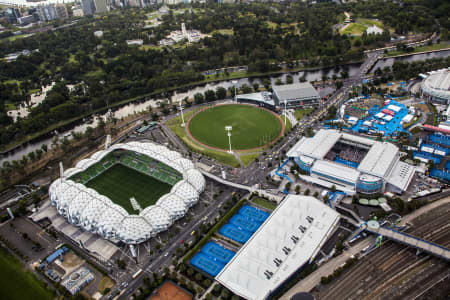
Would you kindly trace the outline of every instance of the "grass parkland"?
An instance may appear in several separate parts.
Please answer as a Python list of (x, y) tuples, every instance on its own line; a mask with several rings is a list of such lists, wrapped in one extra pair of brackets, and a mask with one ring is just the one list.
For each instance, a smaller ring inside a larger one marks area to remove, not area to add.
[(54, 298), (54, 296), (34, 274), (28, 271), (25, 271), (20, 262), (14, 257), (8, 254), (4, 249), (0, 248), (0, 286), (2, 290), (3, 299), (20, 300), (24, 299), (43, 300), (50, 300)]
[(264, 147), (272, 143), (282, 136), (284, 130), (283, 123), (279, 117), (274, 113), (258, 107), (249, 105), (230, 104), (226, 105), (218, 105), (206, 108), (194, 114), (188, 122), (187, 127), (188, 132), (195, 141), (209, 148), (216, 150), (228, 150), (229, 146), (228, 136), (225, 130), (225, 126), (232, 126), (231, 137), (231, 143), (233, 151), (239, 151), (256, 149)]
[(131, 203), (130, 198), (134, 197), (142, 209), (155, 204), (160, 197), (169, 192), (172, 186), (182, 179), (182, 175), (178, 172), (164, 164), (147, 156), (130, 151), (126, 151), (119, 150), (111, 153), (106, 156), (100, 161), (82, 172), (72, 175), (71, 179), (97, 191), (98, 193), (107, 197), (113, 202), (124, 208), (130, 214), (140, 213), (134, 209)]

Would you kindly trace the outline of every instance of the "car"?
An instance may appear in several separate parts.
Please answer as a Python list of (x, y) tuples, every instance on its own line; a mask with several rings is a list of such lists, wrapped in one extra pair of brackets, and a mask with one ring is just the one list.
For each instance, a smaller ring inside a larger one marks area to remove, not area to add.
[(169, 252), (166, 252), (164, 255), (164, 257), (167, 257), (169, 254)]
[(184, 240), (180, 240), (180, 243), (183, 244), (184, 242)]

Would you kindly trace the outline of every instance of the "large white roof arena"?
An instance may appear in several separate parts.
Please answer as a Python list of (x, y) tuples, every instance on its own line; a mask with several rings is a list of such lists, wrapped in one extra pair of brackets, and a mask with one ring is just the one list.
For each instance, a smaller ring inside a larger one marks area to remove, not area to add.
[[(49, 192), (51, 204), (57, 208), (58, 212), (74, 225), (81, 227), (90, 232), (96, 233), (105, 238), (115, 241), (119, 240), (129, 244), (137, 244), (145, 241), (168, 228), (176, 220), (184, 216), (188, 209), (198, 201), (200, 193), (205, 189), (205, 180), (202, 174), (196, 169), (191, 161), (181, 157), (181, 155), (162, 146), (147, 142), (132, 142), (123, 144), (116, 144), (107, 149), (93, 154), (90, 158), (79, 161), (76, 166), (65, 171), (62, 178), (56, 180), (50, 185)], [(183, 179), (174, 185), (169, 193), (161, 197), (156, 204), (145, 208), (137, 215), (131, 215), (122, 207), (112, 202), (109, 198), (82, 184), (66, 179), (75, 174), (85, 170), (102, 159), (109, 153), (115, 150), (128, 150), (146, 155), (171, 167), (182, 174)]]
[(215, 279), (239, 296), (252, 300), (265, 299), (302, 266), (313, 261), (316, 256), (326, 241), (333, 233), (339, 221), (339, 214), (316, 198), (310, 196), (288, 195), (261, 226), (216, 277)]

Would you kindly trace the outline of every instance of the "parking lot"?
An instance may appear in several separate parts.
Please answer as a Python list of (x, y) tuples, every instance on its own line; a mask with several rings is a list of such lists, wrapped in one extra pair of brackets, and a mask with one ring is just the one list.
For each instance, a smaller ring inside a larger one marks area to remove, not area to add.
[(51, 253), (54, 248), (60, 243), (34, 223), (25, 218), (16, 218), (16, 219), (3, 223), (0, 227), (0, 235), (25, 256), (27, 262), (33, 262), (42, 259)]

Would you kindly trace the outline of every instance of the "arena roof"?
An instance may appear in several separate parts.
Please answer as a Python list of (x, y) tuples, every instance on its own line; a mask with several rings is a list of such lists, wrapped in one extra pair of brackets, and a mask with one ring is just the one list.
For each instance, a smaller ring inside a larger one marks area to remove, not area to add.
[(342, 180), (343, 180), (352, 184), (355, 184), (360, 174), (356, 169), (346, 166), (342, 164), (324, 160), (317, 160), (311, 169), (312, 172), (316, 172)]
[[(129, 244), (140, 243), (154, 236), (161, 231), (165, 230), (176, 220), (183, 216), (191, 206), (198, 201), (200, 193), (204, 190), (205, 180), (202, 174), (195, 168), (191, 161), (181, 157), (179, 153), (170, 150), (165, 147), (151, 143), (130, 142), (125, 144), (115, 144), (108, 149), (100, 151), (94, 154), (90, 158), (81, 160), (75, 167), (65, 171), (62, 178), (56, 180), (50, 185), (49, 192), (51, 204), (57, 208), (59, 214), (65, 217), (71, 223), (108, 239), (118, 239)], [(173, 168), (183, 175), (183, 179), (173, 186), (170, 193), (163, 196), (158, 200), (156, 205), (147, 207), (141, 211), (139, 215), (129, 215), (124, 208), (112, 202), (109, 198), (86, 186), (75, 182), (67, 178), (86, 169), (100, 161), (109, 153), (115, 150), (129, 150), (149, 156)]]
[(306, 155), (318, 159), (323, 159), (325, 156), (341, 137), (342, 134), (335, 130), (324, 130), (322, 129), (317, 132), (315, 136), (311, 138), (303, 138), (299, 141), (288, 151), (287, 156), (290, 157), (297, 157), (301, 155)]
[(288, 195), (251, 238), (217, 276), (216, 280), (241, 297), (254, 300), (264, 299), (302, 266), (312, 261), (329, 236), (331, 235), (339, 220), (339, 214), (315, 198), (310, 196)]
[(370, 149), (358, 167), (358, 170), (364, 173), (380, 177), (385, 177), (390, 169), (395, 158), (399, 151), (397, 147), (391, 143), (381, 142), (376, 142)]
[(392, 171), (387, 179), (387, 182), (401, 190), (406, 190), (410, 183), (416, 170), (414, 166), (408, 164), (401, 161), (398, 161), (394, 167), (393, 167)]
[(422, 89), (425, 93), (438, 98), (445, 99), (450, 102), (450, 68), (444, 69), (436, 71), (430, 72), (428, 76), (422, 81), (421, 86)]
[(297, 83), (282, 85), (277, 86), (277, 85), (273, 86), (273, 91), (277, 97), (279, 101), (299, 99), (306, 98), (304, 99), (316, 98), (320, 98), (320, 96), (316, 89), (312, 85), (311, 83), (307, 82)]

